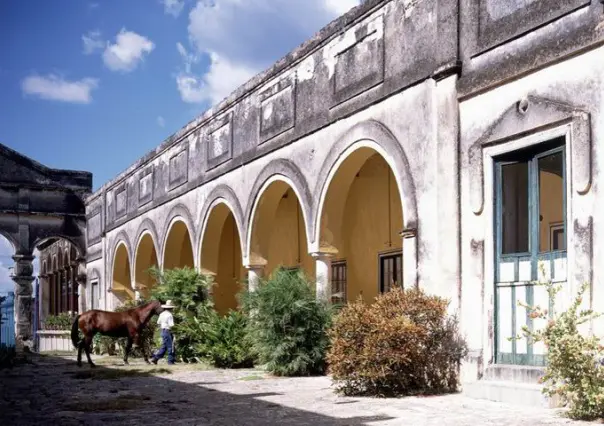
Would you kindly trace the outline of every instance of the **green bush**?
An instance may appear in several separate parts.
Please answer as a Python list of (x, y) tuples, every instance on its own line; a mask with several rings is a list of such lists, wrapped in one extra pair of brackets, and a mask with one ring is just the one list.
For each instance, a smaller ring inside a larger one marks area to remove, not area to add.
[(204, 325), (213, 310), (213, 305), (208, 297), (208, 291), (212, 284), (212, 278), (201, 274), (194, 269), (187, 267), (161, 271), (153, 267), (150, 272), (157, 282), (152, 291), (152, 298), (163, 301), (172, 300), (175, 306), (173, 311), (174, 321), (173, 331), (175, 339), (176, 356), (186, 362), (194, 361), (203, 356), (198, 350), (204, 342)]
[(403, 291), (397, 287), (389, 292), (378, 296), (372, 304), (367, 304), (360, 300), (343, 308), (336, 317), (330, 331), (331, 345), (327, 358), (329, 369), (338, 392), (348, 395), (393, 396), (420, 394), (430, 394), (457, 391), (459, 364), (467, 352), (466, 344), (458, 333), (457, 319), (447, 315), (447, 301), (435, 296), (429, 296), (417, 289)]
[(196, 346), (196, 350), (199, 356), (205, 358), (216, 367), (221, 368), (249, 368), (254, 366), (254, 357), (251, 348), (251, 344), (247, 336), (247, 331), (248, 319), (241, 311), (230, 311), (227, 315), (223, 316), (219, 315), (215, 310), (210, 310), (206, 319), (204, 319), (208, 322), (200, 323), (199, 331), (203, 340)]
[(260, 363), (265, 364), (268, 371), (276, 375), (291, 376), (322, 374), (325, 370), (325, 354), (329, 344), (327, 333), (331, 320), (331, 309), (327, 304), (317, 301), (311, 284), (302, 272), (286, 270), (279, 268), (267, 279), (261, 280), (258, 289), (253, 292), (243, 292), (242, 297), (244, 311), (249, 314), (248, 337)]
[(44, 323), (44, 330), (71, 330), (72, 324), (75, 319), (75, 315), (69, 312), (65, 312), (55, 315), (50, 315), (45, 318)]
[[(547, 363), (544, 375), (541, 379), (543, 385), (543, 393), (551, 397), (556, 395), (560, 397), (562, 403), (569, 408), (569, 416), (576, 419), (590, 420), (604, 417), (604, 367), (602, 363), (604, 356), (604, 348), (596, 336), (582, 334), (579, 329), (580, 325), (584, 324), (601, 315), (589, 310), (579, 310), (589, 284), (584, 284), (579, 290), (570, 307), (565, 311), (553, 315), (543, 308), (521, 304), (527, 308), (531, 317), (547, 320), (547, 324), (539, 330), (529, 330), (527, 326), (523, 327), (523, 337), (533, 342), (543, 342), (547, 349)], [(549, 282), (537, 284), (546, 286), (553, 303), (562, 286)]]

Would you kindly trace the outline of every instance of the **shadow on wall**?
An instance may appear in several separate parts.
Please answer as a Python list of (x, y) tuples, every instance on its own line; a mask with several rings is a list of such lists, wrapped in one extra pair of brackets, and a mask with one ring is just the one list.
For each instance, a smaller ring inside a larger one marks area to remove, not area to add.
[[(216, 390), (211, 387), (221, 383), (203, 381), (203, 373), (199, 373), (199, 379), (189, 384), (168, 378), (170, 371), (159, 366), (134, 368), (107, 368), (100, 366), (92, 370), (87, 366), (78, 369), (74, 360), (51, 356), (31, 355), (32, 364), (20, 365), (11, 370), (0, 370), (0, 424), (5, 425), (18, 425), (22, 426), (54, 423), (64, 425), (95, 424), (147, 424), (180, 424), (269, 425), (273, 424), (304, 425), (366, 425), (372, 422), (393, 419), (385, 416), (338, 418), (302, 410), (263, 400), (272, 397), (278, 399), (281, 393), (234, 393)], [(182, 380), (191, 380), (190, 374), (183, 378), (181, 366), (177, 365), (174, 374), (180, 370)], [(240, 386), (238, 392), (245, 392), (246, 386)], [(155, 376), (150, 373), (163, 374), (164, 378)], [(297, 397), (292, 389), (290, 397)]]

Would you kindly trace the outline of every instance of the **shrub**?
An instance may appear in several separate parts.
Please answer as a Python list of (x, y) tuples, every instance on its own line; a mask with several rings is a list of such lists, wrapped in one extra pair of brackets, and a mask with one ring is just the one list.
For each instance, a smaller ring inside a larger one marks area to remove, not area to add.
[(243, 292), (242, 299), (245, 312), (250, 314), (248, 330), (252, 348), (261, 363), (266, 365), (267, 370), (276, 375), (291, 376), (322, 374), (325, 370), (325, 354), (329, 344), (327, 333), (331, 320), (331, 309), (327, 304), (317, 301), (311, 284), (302, 272), (287, 270), (277, 268), (269, 278), (261, 281), (257, 290), (253, 292)]
[(228, 315), (222, 316), (215, 311), (211, 310), (203, 323), (199, 323), (199, 331), (203, 340), (196, 346), (196, 350), (200, 357), (204, 357), (216, 367), (221, 368), (249, 368), (253, 366), (254, 360), (250, 342), (247, 336), (247, 318), (241, 311), (229, 311)]
[(44, 323), (44, 330), (71, 330), (72, 325), (76, 314), (71, 312), (65, 312), (55, 315), (50, 315), (45, 318)]
[(161, 271), (153, 267), (150, 272), (155, 277), (157, 284), (152, 291), (152, 298), (163, 301), (172, 300), (176, 306), (173, 311), (174, 321), (174, 326), (172, 330), (175, 338), (176, 355), (186, 362), (193, 361), (204, 355), (198, 352), (199, 345), (204, 343), (203, 325), (213, 309), (213, 305), (208, 297), (208, 291), (212, 283), (211, 277), (203, 275), (191, 268), (187, 267)]
[(456, 318), (447, 316), (447, 301), (435, 296), (429, 296), (417, 289), (404, 291), (398, 287), (389, 292), (378, 296), (373, 304), (366, 304), (359, 300), (344, 307), (337, 316), (330, 331), (331, 347), (327, 357), (329, 368), (338, 392), (349, 395), (391, 396), (448, 392), (457, 390), (459, 365), (461, 360), (467, 353), (466, 343), (459, 335)]
[[(544, 384), (542, 392), (551, 397), (558, 394), (562, 403), (569, 408), (569, 416), (576, 419), (594, 419), (604, 417), (604, 367), (602, 363), (604, 351), (599, 339), (593, 335), (583, 335), (579, 330), (579, 326), (586, 323), (599, 316), (591, 310), (580, 310), (583, 296), (589, 285), (584, 284), (579, 290), (572, 303), (566, 311), (552, 315), (545, 309), (538, 306), (525, 306), (530, 312), (530, 317), (547, 320), (547, 324), (539, 330), (529, 330), (527, 326), (523, 327), (523, 337), (535, 342), (543, 341), (547, 349), (547, 363), (544, 376), (540, 379)], [(553, 302), (561, 287), (547, 281), (538, 285), (545, 285)]]

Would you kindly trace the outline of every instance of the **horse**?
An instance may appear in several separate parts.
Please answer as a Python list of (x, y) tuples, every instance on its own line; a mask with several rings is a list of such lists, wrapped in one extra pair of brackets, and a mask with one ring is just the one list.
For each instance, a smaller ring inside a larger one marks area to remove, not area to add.
[[(151, 318), (155, 315), (159, 315), (163, 310), (159, 301), (152, 301), (131, 309), (119, 312), (113, 312), (98, 310), (90, 310), (76, 316), (72, 325), (71, 332), (71, 339), (73, 344), (78, 351), (77, 362), (78, 367), (82, 365), (81, 359), (82, 349), (84, 349), (89, 363), (91, 367), (96, 367), (90, 358), (92, 340), (96, 333), (107, 336), (116, 338), (123, 337), (127, 337), (127, 343), (124, 355), (124, 364), (128, 365), (128, 356), (134, 342), (142, 349), (145, 362), (150, 364), (145, 346), (141, 344), (140, 338), (143, 330)], [(83, 340), (79, 340), (78, 331), (82, 332), (84, 336)]]

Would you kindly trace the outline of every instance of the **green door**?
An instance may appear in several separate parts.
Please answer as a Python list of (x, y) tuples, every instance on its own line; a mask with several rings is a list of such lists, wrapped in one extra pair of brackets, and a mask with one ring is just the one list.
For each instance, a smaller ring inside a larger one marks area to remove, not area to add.
[(543, 344), (532, 344), (525, 339), (509, 341), (511, 337), (519, 335), (523, 326), (541, 328), (541, 324), (530, 318), (526, 309), (518, 305), (518, 301), (551, 309), (551, 302), (545, 288), (534, 284), (538, 280), (549, 280), (563, 282), (567, 281), (566, 228), (566, 190), (564, 137), (531, 148), (507, 154), (496, 159), (495, 166), (495, 223), (496, 227), (495, 268), (495, 322), (496, 326), (495, 351), (496, 362), (503, 364), (530, 365), (541, 366), (546, 364), (546, 353)]

